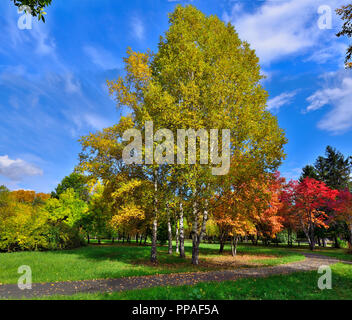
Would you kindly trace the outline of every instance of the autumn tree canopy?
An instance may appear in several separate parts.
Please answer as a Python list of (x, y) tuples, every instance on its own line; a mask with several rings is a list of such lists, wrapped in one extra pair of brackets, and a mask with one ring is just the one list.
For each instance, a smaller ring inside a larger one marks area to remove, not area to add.
[(349, 236), (347, 238), (350, 250), (352, 250), (352, 193), (347, 189), (343, 190), (340, 190), (338, 194), (337, 195), (337, 199), (334, 205), (333, 204), (336, 215), (336, 219), (345, 223), (346, 223), (347, 228)]
[[(277, 119), (266, 110), (267, 93), (259, 83), (263, 77), (260, 71), (259, 60), (247, 42), (241, 41), (232, 25), (226, 25), (216, 16), (207, 16), (192, 6), (177, 6), (169, 20), (170, 25), (165, 35), (161, 37), (157, 52), (153, 54), (149, 52), (144, 53), (134, 52), (129, 48), (125, 62), (126, 76), (113, 81), (108, 81), (110, 92), (115, 98), (119, 107), (128, 106), (131, 111), (131, 124), (144, 134), (148, 129), (145, 121), (153, 121), (154, 131), (163, 128), (170, 129), (176, 137), (177, 130), (193, 128), (195, 130), (228, 129), (230, 133), (229, 143), (232, 155), (249, 154), (261, 170), (274, 170), (284, 157), (283, 146), (286, 142), (283, 131), (278, 127)], [(170, 185), (164, 182), (173, 175), (178, 177), (176, 181), (187, 181), (187, 185), (177, 185), (174, 191), (185, 187), (184, 193), (192, 204), (191, 214), (193, 246), (193, 263), (198, 264), (199, 245), (204, 237), (209, 211), (209, 202), (218, 187), (213, 173), (213, 164), (192, 164), (178, 165), (173, 168), (169, 159), (163, 166), (157, 166), (152, 162), (143, 166), (143, 170), (148, 173), (143, 177), (154, 185), (153, 208), (154, 215), (153, 222), (152, 261), (156, 260), (155, 249), (158, 212), (165, 212), (161, 206), (160, 187)], [(94, 170), (102, 166), (97, 157)], [(158, 141), (150, 142), (157, 148), (163, 137)], [(162, 143), (160, 148), (168, 148)], [(104, 146), (116, 143), (111, 141)], [(146, 155), (147, 147), (142, 154)], [(201, 157), (198, 151), (197, 160)], [(99, 158), (104, 153), (99, 152)]]
[(308, 240), (311, 250), (314, 250), (315, 246), (315, 229), (319, 227), (325, 228), (329, 228), (328, 220), (328, 216), (325, 209), (331, 207), (336, 198), (338, 191), (330, 188), (323, 182), (307, 177), (300, 182), (296, 181), (291, 181), (288, 188), (286, 190), (287, 195), (283, 198), (289, 202), (298, 218), (300, 225)]

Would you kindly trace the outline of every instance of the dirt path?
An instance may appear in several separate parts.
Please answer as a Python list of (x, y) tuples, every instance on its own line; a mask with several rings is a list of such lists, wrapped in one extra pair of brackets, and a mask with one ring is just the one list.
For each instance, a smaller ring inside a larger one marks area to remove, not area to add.
[[(161, 286), (193, 285), (199, 282), (212, 281), (219, 281), (234, 280), (242, 278), (255, 277), (264, 277), (272, 275), (284, 274), (288, 274), (296, 272), (317, 270), (321, 265), (329, 265), (342, 261), (330, 257), (308, 253), (301, 253), (307, 258), (303, 261), (270, 267), (261, 267), (219, 271), (173, 274), (167, 274), (114, 279), (92, 280), (50, 283), (33, 284), (31, 290), (20, 290), (17, 285), (12, 284), (8, 285), (0, 285), (0, 298), (19, 298), (24, 297), (28, 298), (53, 295), (71, 295), (79, 293), (112, 292)], [(352, 262), (344, 262), (351, 264)]]

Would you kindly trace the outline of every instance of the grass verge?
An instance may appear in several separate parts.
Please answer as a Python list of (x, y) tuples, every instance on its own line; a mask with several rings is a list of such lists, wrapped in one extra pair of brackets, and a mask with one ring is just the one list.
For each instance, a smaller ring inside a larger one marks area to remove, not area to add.
[(238, 249), (239, 254), (235, 261), (229, 254), (229, 247), (225, 248), (227, 255), (218, 255), (218, 245), (212, 244), (202, 244), (200, 252), (200, 266), (196, 267), (191, 265), (191, 244), (186, 242), (186, 249), (187, 259), (180, 259), (177, 254), (167, 255), (167, 247), (158, 247), (158, 254), (159, 263), (155, 265), (149, 264), (150, 247), (131, 245), (106, 245), (98, 246), (94, 245), (68, 251), (34, 252), (0, 253), (0, 284), (13, 284), (17, 283), (19, 275), (17, 271), (20, 266), (25, 265), (30, 266), (32, 270), (33, 283), (102, 279), (159, 274), (216, 270), (255, 266), (269, 266), (303, 260), (305, 258), (298, 252), (293, 252), (284, 248), (266, 247), (256, 247), (240, 245)]
[(352, 266), (340, 263), (332, 266), (332, 289), (319, 290), (317, 283), (321, 275), (316, 272), (301, 272), (288, 275), (277, 275), (264, 278), (254, 278), (242, 279), (235, 281), (199, 283), (193, 286), (165, 287), (159, 287), (121, 292), (111, 293), (81, 294), (66, 297), (64, 296), (56, 296), (40, 298), (43, 300), (180, 300), (206, 300), (210, 299), (219, 300), (352, 300)]

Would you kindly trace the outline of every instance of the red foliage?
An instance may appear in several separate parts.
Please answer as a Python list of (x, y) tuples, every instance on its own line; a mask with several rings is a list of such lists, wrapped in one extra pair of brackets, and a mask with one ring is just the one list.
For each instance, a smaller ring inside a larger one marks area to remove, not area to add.
[(337, 220), (344, 221), (347, 225), (349, 232), (349, 237), (348, 241), (350, 249), (352, 249), (352, 194), (347, 188), (346, 190), (342, 190), (338, 192), (337, 199), (332, 207), (335, 211)]
[(285, 204), (286, 210), (296, 215), (297, 220), (305, 233), (310, 243), (310, 246), (313, 251), (315, 245), (314, 236), (314, 229), (317, 227), (321, 227), (328, 228), (328, 217), (324, 210), (324, 209), (332, 206), (338, 194), (338, 190), (333, 190), (327, 186), (324, 182), (318, 181), (312, 178), (307, 177), (302, 182), (294, 181), (290, 182), (281, 197)]

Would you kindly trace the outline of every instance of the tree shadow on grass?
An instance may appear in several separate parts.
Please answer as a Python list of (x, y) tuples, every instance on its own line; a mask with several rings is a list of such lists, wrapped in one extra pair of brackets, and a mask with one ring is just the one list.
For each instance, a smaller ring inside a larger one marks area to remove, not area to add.
[(181, 258), (175, 253), (168, 255), (166, 246), (158, 246), (158, 263), (154, 264), (150, 263), (150, 246), (143, 246), (145, 245), (114, 243), (116, 244), (95, 244), (73, 250), (61, 251), (54, 251), (54, 253), (59, 254), (63, 253), (76, 255), (85, 260), (100, 262), (104, 261), (119, 262), (130, 265), (131, 267), (142, 266), (146, 266), (155, 269), (161, 269), (163, 268), (175, 270), (178, 268), (183, 269), (206, 270), (207, 268), (212, 270), (217, 268), (226, 267), (244, 266), (261, 265), (260, 260), (280, 258), (292, 255), (297, 255), (297, 253), (283, 250), (285, 249), (270, 248), (257, 246), (253, 247), (245, 246), (239, 246), (237, 259), (229, 259), (230, 248), (225, 248), (224, 254), (219, 254), (218, 249), (212, 248), (207, 244), (200, 248), (200, 266), (191, 268), (192, 247), (188, 244), (185, 247), (186, 259)]
[[(22, 257), (22, 253), (15, 253), (5, 258), (8, 272), (3, 274), (1, 279), (5, 282), (11, 275), (11, 283), (17, 282), (17, 273), (18, 263), (29, 265), (33, 268), (34, 282), (50, 282), (74, 280), (103, 279), (169, 273), (208, 271), (218, 270), (241, 267), (247, 267), (252, 264), (242, 260), (238, 265), (230, 257), (230, 245), (226, 246), (223, 256), (218, 254), (218, 245), (201, 244), (200, 251), (200, 266), (191, 265), (192, 248), (190, 242), (185, 242), (186, 259), (182, 259), (174, 252), (171, 256), (167, 252), (167, 246), (158, 246), (158, 264), (149, 264), (150, 256), (150, 246), (117, 243), (113, 244), (91, 245), (71, 250), (36, 252), (25, 253), (26, 257)], [(249, 260), (254, 259), (258, 256), (274, 256), (280, 258), (282, 249), (255, 247), (240, 245), (238, 251), (239, 259), (245, 255)], [(227, 261), (218, 261), (223, 259)]]

